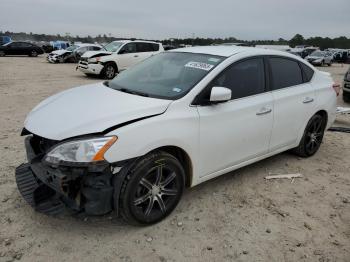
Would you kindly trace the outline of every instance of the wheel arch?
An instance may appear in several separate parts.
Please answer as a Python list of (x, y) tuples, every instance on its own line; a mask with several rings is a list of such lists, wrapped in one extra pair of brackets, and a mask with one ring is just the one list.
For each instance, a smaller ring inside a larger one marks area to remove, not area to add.
[(103, 64), (104, 66), (108, 64), (109, 64), (113, 65), (116, 69), (116, 72), (119, 72), (118, 66), (116, 62), (111, 60), (109, 61), (107, 61), (103, 62)]
[(327, 127), (328, 119), (328, 115), (327, 111), (323, 109), (320, 109), (317, 111), (307, 119), (307, 120), (303, 125), (299, 133), (299, 136), (297, 140), (297, 144), (299, 144), (304, 134), (304, 132), (306, 128), (308, 123), (313, 116), (318, 115), (322, 115), (320, 116), (325, 117), (326, 121), (325, 122)]
[(154, 149), (150, 152), (159, 151), (163, 151), (168, 153), (178, 159), (178, 160), (182, 165), (184, 169), (185, 173), (185, 186), (187, 187), (191, 187), (193, 179), (193, 168), (192, 161), (188, 153), (183, 149), (177, 146), (173, 146), (169, 145), (170, 146), (162, 146)]
[(326, 110), (322, 109), (318, 111), (313, 115), (318, 115), (316, 114), (323, 116), (321, 117), (325, 117), (326, 123), (328, 123), (328, 114)]

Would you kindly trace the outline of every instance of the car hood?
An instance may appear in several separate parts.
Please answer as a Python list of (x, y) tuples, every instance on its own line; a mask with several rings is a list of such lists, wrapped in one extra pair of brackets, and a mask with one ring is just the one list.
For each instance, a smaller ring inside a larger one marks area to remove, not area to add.
[(88, 51), (83, 54), (82, 57), (87, 58), (91, 58), (100, 56), (104, 56), (112, 54), (112, 52), (105, 51), (101, 50), (102, 51)]
[(66, 49), (62, 49), (60, 50), (56, 50), (51, 52), (51, 54), (58, 55), (62, 55), (66, 53), (70, 53), (73, 51), (64, 50)]
[(135, 95), (115, 90), (105, 86), (103, 83), (98, 83), (79, 87), (67, 90), (50, 97), (43, 101), (30, 112), (25, 121), (24, 127), (30, 132), (42, 137), (54, 140), (60, 140), (81, 135), (96, 133), (102, 132), (111, 127), (131, 121), (165, 112), (172, 101), (152, 98)]

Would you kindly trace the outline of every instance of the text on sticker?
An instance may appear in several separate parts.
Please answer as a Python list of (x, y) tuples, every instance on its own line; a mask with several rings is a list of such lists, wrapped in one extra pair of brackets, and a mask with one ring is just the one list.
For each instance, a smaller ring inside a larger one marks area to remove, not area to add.
[(184, 66), (187, 67), (193, 68), (200, 69), (207, 71), (211, 70), (211, 69), (215, 66), (210, 64), (199, 62), (189, 62)]

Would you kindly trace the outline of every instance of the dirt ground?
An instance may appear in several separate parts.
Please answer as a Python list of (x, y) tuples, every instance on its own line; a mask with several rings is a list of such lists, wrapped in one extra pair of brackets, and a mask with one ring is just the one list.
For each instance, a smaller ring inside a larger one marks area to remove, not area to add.
[[(25, 161), (23, 138), (19, 136), (26, 115), (35, 105), (45, 98), (62, 90), (81, 85), (101, 81), (97, 79), (90, 79), (75, 71), (75, 64), (48, 64), (43, 56), (38, 58), (20, 57), (0, 57), (0, 245), (0, 261), (208, 261), (350, 261), (350, 134), (327, 132), (322, 146), (316, 155), (308, 159), (302, 159), (288, 153), (284, 153), (230, 173), (186, 191), (180, 204), (168, 218), (156, 225), (142, 228), (129, 226), (112, 215), (101, 217), (74, 217), (67, 215), (56, 217), (50, 217), (37, 213), (22, 199), (16, 187), (14, 173), (15, 167)], [(301, 173), (304, 177), (291, 180), (274, 180), (267, 181), (263, 178), (269, 173)], [(321, 69), (331, 72), (335, 80), (341, 82), (348, 66), (333, 65)], [(350, 115), (341, 117), (341, 124), (350, 126)]]

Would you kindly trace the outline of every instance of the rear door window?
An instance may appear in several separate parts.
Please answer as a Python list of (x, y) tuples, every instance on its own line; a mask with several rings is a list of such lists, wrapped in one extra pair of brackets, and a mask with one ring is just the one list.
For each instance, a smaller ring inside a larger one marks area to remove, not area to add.
[(281, 89), (293, 86), (302, 84), (303, 82), (302, 72), (298, 62), (294, 60), (286, 58), (276, 57), (269, 58), (272, 79), (272, 89), (275, 90)]
[(153, 51), (159, 51), (159, 44), (153, 43), (149, 44), (152, 45)]
[(137, 52), (153, 52), (153, 47), (151, 43), (147, 43), (139, 42), (137, 43), (136, 44)]

